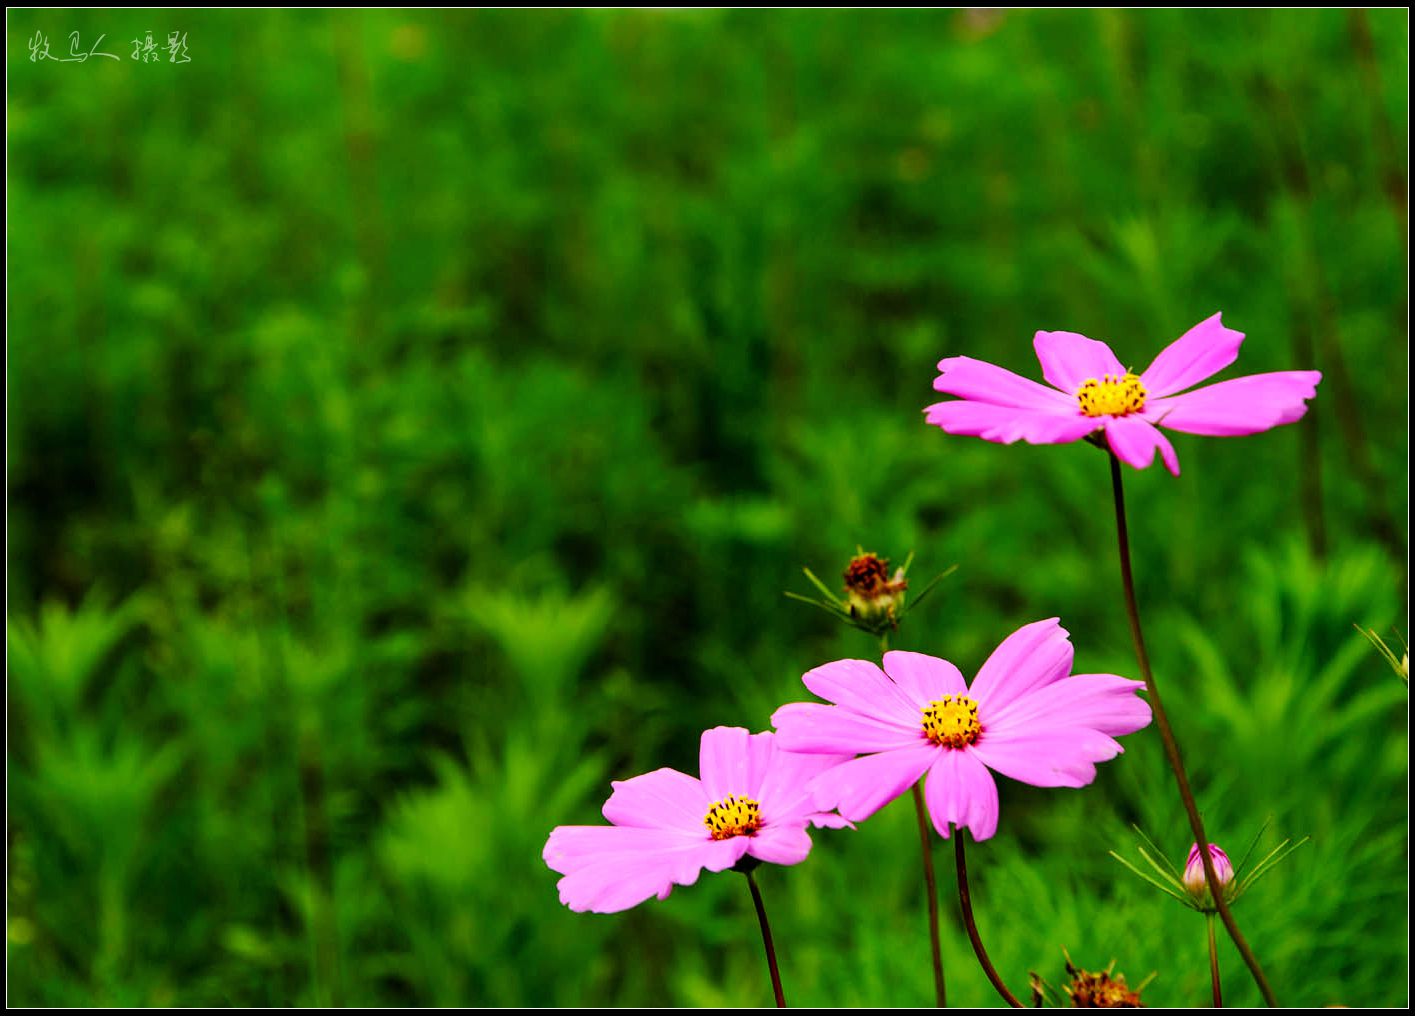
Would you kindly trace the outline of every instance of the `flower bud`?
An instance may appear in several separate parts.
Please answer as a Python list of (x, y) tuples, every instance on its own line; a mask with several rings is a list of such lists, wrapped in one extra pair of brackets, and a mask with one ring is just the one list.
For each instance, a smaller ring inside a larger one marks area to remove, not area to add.
[[(1209, 892), (1206, 875), (1198, 845), (1193, 844), (1189, 853), (1183, 874), (1183, 884), (1194, 899), (1200, 903), (1203, 909), (1212, 909), (1212, 899)], [(1220, 889), (1224, 891), (1226, 900), (1235, 875), (1234, 869), (1228, 856), (1224, 850), (1216, 845), (1210, 843), (1209, 850)]]
[(844, 574), (846, 596), (850, 615), (868, 625), (878, 625), (882, 628), (894, 626), (904, 601), (904, 594), (908, 584), (904, 576), (904, 569), (897, 569), (891, 578), (887, 560), (872, 553), (862, 553), (852, 558)]

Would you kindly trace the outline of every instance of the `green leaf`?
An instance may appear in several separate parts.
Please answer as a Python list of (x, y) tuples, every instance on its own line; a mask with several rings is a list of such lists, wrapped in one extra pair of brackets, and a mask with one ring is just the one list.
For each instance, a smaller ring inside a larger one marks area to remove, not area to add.
[(802, 571), (806, 576), (829, 601), (838, 607), (843, 601), (838, 597), (807, 567), (803, 567)]
[(788, 598), (817, 607), (837, 617), (847, 621), (852, 620), (849, 614), (838, 607), (828, 603), (800, 595), (787, 590), (784, 595)]
[(1165, 853), (1139, 826), (1132, 823), (1132, 829), (1142, 838), (1145, 846), (1163, 861), (1168, 872), (1176, 881), (1182, 884), (1182, 875), (1179, 869), (1171, 863)]
[(1107, 851), (1110, 855), (1137, 876), (1176, 899), (1187, 904), (1191, 903), (1188, 897), (1175, 890), (1171, 885), (1152, 874), (1141, 869), (1115, 851)]
[(1269, 816), (1265, 821), (1253, 838), (1238, 864), (1234, 868), (1235, 878), (1240, 873), (1251, 856), (1263, 834), (1272, 822), (1272, 816)]
[(1294, 851), (1307, 842), (1311, 837), (1305, 837), (1294, 843), (1289, 840), (1284, 841), (1255, 865), (1252, 871), (1239, 888), (1235, 896), (1247, 891), (1259, 879)]
[(936, 576), (925, 588), (912, 598), (900, 614), (901, 619), (921, 603), (928, 594), (945, 578), (958, 569), (958, 565), (954, 564)]

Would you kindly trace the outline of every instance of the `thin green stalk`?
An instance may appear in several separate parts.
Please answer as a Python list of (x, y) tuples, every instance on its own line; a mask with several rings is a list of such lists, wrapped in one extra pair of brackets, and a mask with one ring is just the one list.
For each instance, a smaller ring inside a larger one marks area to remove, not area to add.
[(1141, 674), (1169, 764), (1174, 773), (1178, 787), (1200, 855), (1211, 896), (1228, 933), (1252, 974), (1269, 1007), (1277, 1007), (1276, 998), (1255, 956), (1234, 920), (1214, 868), (1210, 846), (1177, 744), (1152, 673), (1143, 637), (1135, 594), (1129, 547), (1120, 460), (1109, 451), (1117, 530), (1121, 574), (1129, 623)]
[(1207, 923), (1207, 935), (1212, 986), (1213, 1006), (1218, 1009), (1223, 1007), (1215, 931), (1214, 915), (1211, 913), (1206, 915)]
[(772, 936), (764, 904), (752, 872), (749, 870), (744, 873), (749, 886), (759, 921), (765, 951), (777, 1008), (785, 1008), (786, 1004), (780, 978)]
[(986, 975), (1001, 997), (1013, 1008), (1023, 1008), (1023, 1005), (1007, 987), (993, 965), (984, 947), (974, 917), (967, 875), (963, 829), (956, 826), (954, 833), (955, 856), (960, 904), (966, 928), (976, 956)]

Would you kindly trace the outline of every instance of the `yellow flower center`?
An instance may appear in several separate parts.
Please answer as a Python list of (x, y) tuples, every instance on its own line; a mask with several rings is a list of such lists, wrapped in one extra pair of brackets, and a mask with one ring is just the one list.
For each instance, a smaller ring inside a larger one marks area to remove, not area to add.
[(723, 799), (711, 805), (704, 819), (704, 823), (710, 831), (712, 839), (721, 840), (740, 835), (749, 835), (757, 831), (761, 824), (759, 802), (751, 798), (729, 795)]
[(1107, 373), (1102, 380), (1091, 378), (1083, 382), (1077, 394), (1080, 409), (1085, 415), (1093, 417), (1107, 415), (1121, 416), (1141, 411), (1146, 404), (1147, 392), (1139, 377), (1133, 373), (1127, 372), (1121, 379)]
[(979, 721), (977, 703), (967, 696), (950, 696), (933, 701), (923, 709), (923, 731), (928, 740), (939, 746), (955, 748), (961, 748), (976, 742), (982, 731), (982, 727)]

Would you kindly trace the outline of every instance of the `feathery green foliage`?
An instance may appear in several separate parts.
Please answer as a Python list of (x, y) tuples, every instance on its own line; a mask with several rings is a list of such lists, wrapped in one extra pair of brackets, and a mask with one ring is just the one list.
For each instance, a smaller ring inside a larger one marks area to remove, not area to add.
[[(952, 659), (968, 674), (1018, 624), (1058, 614), (1074, 637), (1078, 671), (1135, 673), (1119, 594), (1105, 458), (1088, 446), (1002, 448), (924, 426), (937, 360), (966, 353), (1033, 375), (1032, 332), (1066, 328), (1107, 340), (1136, 367), (1214, 310), (1246, 334), (1242, 372), (1314, 368), (1326, 379), (1302, 423), (1241, 440), (1175, 439), (1185, 472), (1127, 475), (1139, 594), (1152, 654), (1214, 840), (1229, 847), (1312, 838), (1238, 901), (1238, 918), (1286, 1005), (1406, 1005), (1407, 692), (1353, 627), (1405, 624), (1407, 14), (1399, 11), (39, 11), (8, 14), (8, 1001), (24, 1005), (759, 1005), (770, 997), (746, 889), (724, 875), (614, 918), (566, 912), (539, 853), (553, 825), (595, 821), (609, 782), (665, 765), (695, 772), (698, 732), (717, 723), (761, 729), (815, 664), (878, 652), (875, 642), (786, 597), (808, 564), (831, 586), (857, 544), (913, 564), (921, 580), (957, 564), (890, 642)], [(1000, 972), (1022, 994), (1030, 969), (1057, 983), (1065, 949), (1091, 970), (1113, 959), (1152, 1004), (1199, 1005), (1209, 991), (1203, 920), (1119, 868), (1137, 824), (1178, 864), (1191, 840), (1156, 737), (1146, 730), (1084, 791), (1040, 791), (1004, 780), (1000, 835), (971, 852), (978, 919)], [(912, 813), (902, 801), (852, 832), (821, 832), (806, 864), (759, 872), (795, 1005), (924, 1005), (932, 996)], [(996, 1003), (963, 938), (940, 850), (950, 999), (963, 1006)], [(62, 53), (75, 29), (123, 59), (49, 64), (25, 59), (36, 31)], [(127, 39), (186, 31), (191, 63), (133, 63)], [(1225, 941), (1220, 956), (1232, 1005), (1259, 998)]]

